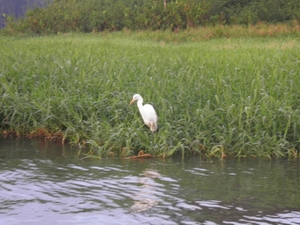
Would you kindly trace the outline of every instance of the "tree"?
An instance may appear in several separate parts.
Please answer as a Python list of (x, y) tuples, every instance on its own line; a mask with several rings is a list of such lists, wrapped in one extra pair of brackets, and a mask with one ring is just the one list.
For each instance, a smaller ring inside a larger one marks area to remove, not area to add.
[(0, 0), (0, 28), (3, 28), (5, 25), (5, 16), (9, 16), (17, 18), (22, 17), (23, 17), (28, 9), (30, 9), (38, 7), (45, 7), (50, 4), (53, 0), (5, 0)]

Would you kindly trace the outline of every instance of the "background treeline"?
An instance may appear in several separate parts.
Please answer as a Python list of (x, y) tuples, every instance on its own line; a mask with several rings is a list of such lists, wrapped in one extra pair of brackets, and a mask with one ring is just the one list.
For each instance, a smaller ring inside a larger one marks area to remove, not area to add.
[(124, 29), (137, 30), (185, 29), (191, 27), (195, 27), (219, 24), (254, 24), (260, 22), (276, 23), (294, 20), (300, 21), (300, 0), (185, 0), (167, 1), (166, 7), (163, 0), (55, 0), (45, 8), (37, 8), (27, 11), (26, 16), (17, 20), (12, 17), (6, 17), (6, 31), (13, 33), (17, 32), (34, 33), (38, 34), (43, 33), (72, 32), (95, 32), (107, 30), (115, 31)]
[(5, 18), (7, 15), (12, 16), (16, 18), (23, 17), (28, 9), (29, 9), (45, 7), (54, 1), (52, 0), (0, 0), (0, 28), (3, 28), (5, 25)]

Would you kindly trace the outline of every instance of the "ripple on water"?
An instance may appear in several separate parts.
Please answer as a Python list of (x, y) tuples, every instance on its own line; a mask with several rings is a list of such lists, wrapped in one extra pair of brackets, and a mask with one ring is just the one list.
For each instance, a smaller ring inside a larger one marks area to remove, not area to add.
[(187, 169), (186, 171), (191, 173), (191, 174), (203, 177), (207, 177), (211, 175), (212, 173), (213, 175), (213, 172), (208, 170), (209, 169), (201, 168), (194, 168), (190, 169)]
[(296, 211), (290, 211), (286, 210), (285, 212), (281, 213), (276, 213), (272, 215), (268, 215), (270, 214), (265, 215), (261, 214), (262, 215), (252, 216), (244, 215), (244, 219), (241, 219), (241, 221), (250, 223), (251, 221), (251, 224), (263, 224), (261, 223), (268, 224), (278, 224), (295, 225), (299, 225), (300, 223), (300, 212)]
[[(292, 191), (299, 187), (297, 179), (289, 180), (286, 176), (282, 176), (285, 170), (277, 171), (278, 166), (267, 169), (263, 163), (259, 172), (257, 167), (240, 165), (245, 167), (235, 167), (236, 163), (229, 166), (224, 163), (181, 163), (165, 163), (153, 161), (122, 161), (80, 162), (70, 163), (70, 161), (62, 163), (46, 159), (19, 159), (8, 161), (1, 161), (0, 192), (0, 224), (42, 224), (41, 221), (58, 224), (194, 224), (299, 224), (300, 216), (298, 210), (287, 211), (284, 207), (275, 208), (276, 204), (268, 202), (271, 196), (265, 197), (258, 194), (278, 193), (277, 191), (290, 186)], [(266, 182), (275, 181), (269, 176), (277, 173), (278, 183), (271, 183), (278, 186), (272, 191), (272, 187)], [(293, 199), (298, 199), (296, 192)], [(265, 178), (257, 181), (257, 177)], [(284, 189), (289, 193), (289, 189)]]

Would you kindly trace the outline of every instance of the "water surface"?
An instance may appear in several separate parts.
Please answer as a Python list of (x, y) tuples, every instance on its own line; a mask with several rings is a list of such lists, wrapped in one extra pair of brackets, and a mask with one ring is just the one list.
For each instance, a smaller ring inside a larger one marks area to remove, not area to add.
[(99, 160), (82, 160), (76, 155), (78, 150), (74, 147), (60, 145), (39, 140), (13, 139), (0, 139), (0, 225), (21, 224), (151, 224), (208, 224), (300, 224), (300, 166), (298, 161), (280, 160), (263, 160), (253, 159), (214, 161), (204, 161), (198, 158), (191, 158), (183, 160), (174, 158), (170, 159), (125, 160), (118, 158), (107, 158)]

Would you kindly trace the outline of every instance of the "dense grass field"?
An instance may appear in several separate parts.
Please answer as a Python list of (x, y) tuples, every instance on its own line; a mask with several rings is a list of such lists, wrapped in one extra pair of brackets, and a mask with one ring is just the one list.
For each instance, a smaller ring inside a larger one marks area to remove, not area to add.
[[(12, 135), (41, 136), (54, 140), (58, 140), (82, 146), (95, 155), (119, 155), (126, 156), (135, 155), (141, 150), (155, 156), (167, 157), (174, 154), (189, 155), (199, 155), (205, 157), (245, 156), (262, 157), (298, 156), (300, 135), (300, 42), (297, 36), (268, 37), (216, 38), (212, 40), (179, 42), (161, 37), (154, 40), (138, 33), (119, 32), (103, 34), (64, 34), (47, 37), (15, 37), (0, 36), (0, 59), (1, 109), (0, 114), (2, 135)], [(140, 93), (144, 98), (144, 102), (152, 103), (158, 112), (159, 120), (158, 124), (159, 130), (153, 134), (144, 126), (136, 104), (128, 105), (134, 93)]]

